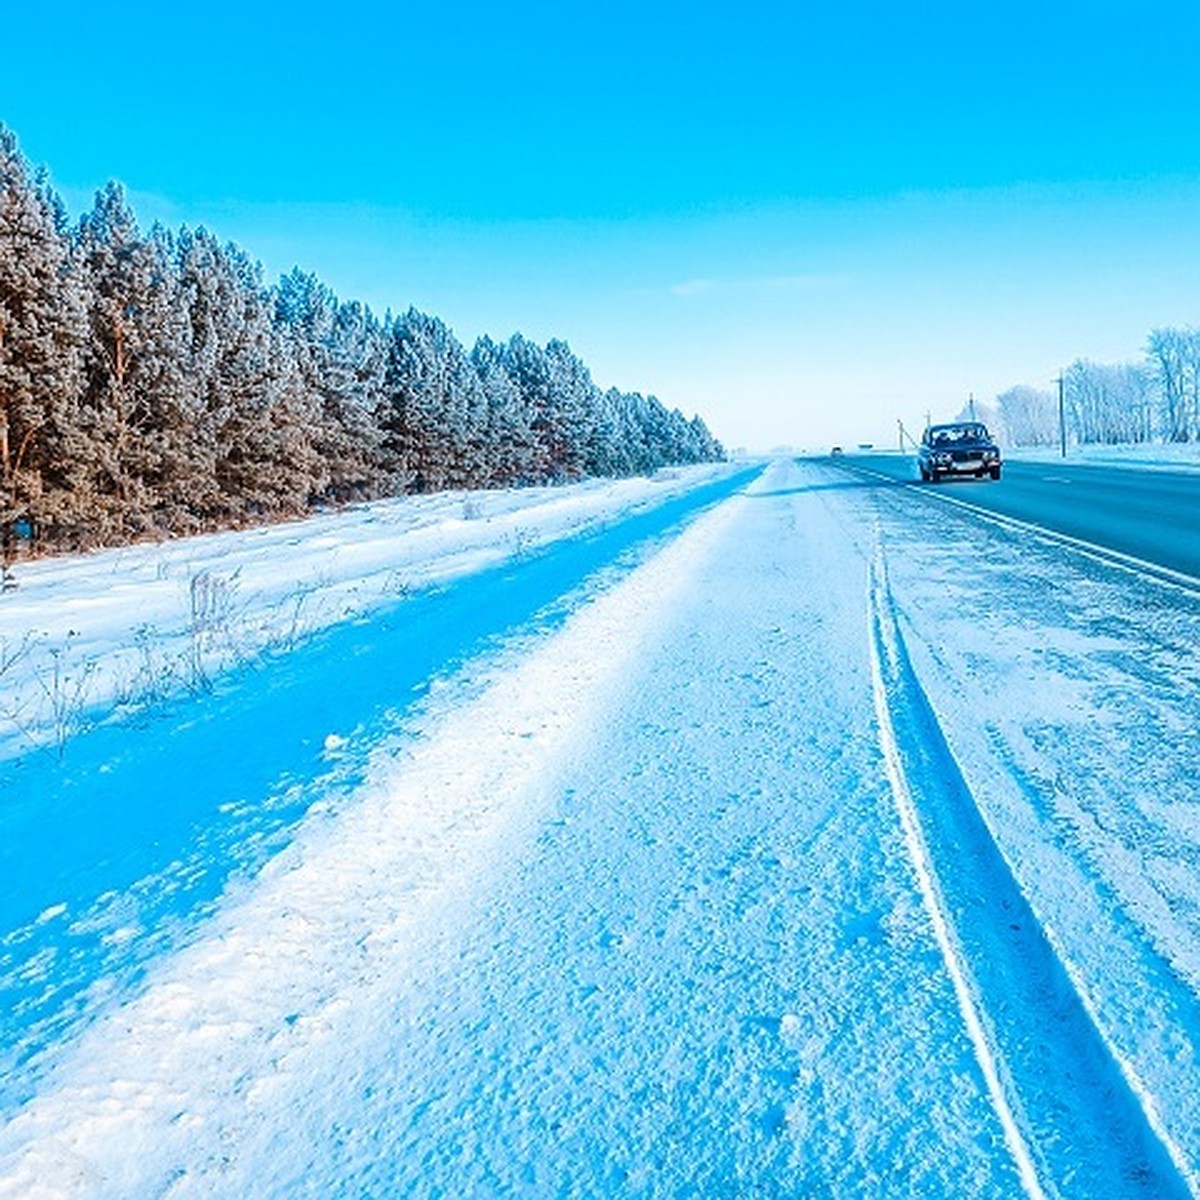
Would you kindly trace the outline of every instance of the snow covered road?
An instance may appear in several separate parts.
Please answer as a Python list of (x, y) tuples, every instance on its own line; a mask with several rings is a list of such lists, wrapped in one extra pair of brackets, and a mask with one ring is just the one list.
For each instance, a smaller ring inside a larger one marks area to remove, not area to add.
[[(305, 737), (353, 760), (344, 773), (310, 778), (271, 842), (182, 933), (158, 939), (146, 913), (125, 940), (151, 946), (113, 998), (103, 991), (109, 958), (84, 960), (81, 1018), (8, 1088), (0, 1155), (3, 1196), (1166, 1196), (1196, 1194), (1200, 1155), (1200, 792), (1193, 777), (1200, 723), (1200, 611), (1193, 593), (908, 497), (815, 462), (775, 461), (739, 495), (686, 509), (558, 575), (571, 544), (544, 552), (556, 585), (521, 575), (527, 617), (500, 622), (501, 641), (466, 641), (409, 717), (360, 729), (361, 758), (345, 724), (316, 723)], [(337, 642), (329, 658), (288, 655), (287, 689), (355, 657)], [(201, 868), (228, 880), (231, 840), (214, 837), (194, 849)], [(62, 948), (37, 965), (39, 987), (61, 988)], [(41, 1025), (10, 1028), (10, 1057)], [(44, 927), (59, 919), (48, 891), (36, 903)]]

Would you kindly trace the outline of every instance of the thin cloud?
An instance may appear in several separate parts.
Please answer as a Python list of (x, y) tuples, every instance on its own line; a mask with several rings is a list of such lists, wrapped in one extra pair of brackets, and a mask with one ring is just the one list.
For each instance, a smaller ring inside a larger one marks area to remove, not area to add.
[(849, 276), (845, 274), (829, 272), (751, 277), (722, 281), (700, 278), (688, 280), (671, 285), (669, 289), (671, 294), (681, 297), (690, 297), (720, 293), (772, 292), (811, 290), (823, 288), (846, 282)]
[(717, 290), (718, 285), (715, 281), (706, 279), (694, 279), (672, 285), (669, 290), (674, 295), (685, 297), (707, 294)]
[(744, 281), (746, 286), (771, 291), (787, 291), (817, 289), (846, 282), (851, 277), (847, 274), (829, 272), (773, 276)]

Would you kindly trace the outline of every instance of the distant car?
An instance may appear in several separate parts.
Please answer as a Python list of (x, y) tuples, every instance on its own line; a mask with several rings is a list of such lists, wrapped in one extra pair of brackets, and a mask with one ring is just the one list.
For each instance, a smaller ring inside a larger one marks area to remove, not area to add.
[(836, 456), (841, 456), (843, 453), (843, 448), (839, 445), (834, 445), (831, 450), (831, 455)]
[(958, 422), (931, 426), (926, 429), (918, 448), (917, 463), (921, 480), (937, 482), (943, 477), (968, 475), (983, 479), (986, 475), (995, 481), (1001, 478), (1002, 458), (1000, 449), (991, 437), (985, 425), (979, 422)]

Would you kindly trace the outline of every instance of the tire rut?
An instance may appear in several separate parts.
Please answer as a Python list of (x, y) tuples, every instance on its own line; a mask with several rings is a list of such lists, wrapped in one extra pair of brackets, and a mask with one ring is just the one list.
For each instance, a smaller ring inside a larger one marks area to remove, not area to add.
[(1054, 949), (1051, 931), (1042, 926), (1013, 875), (965, 781), (907, 654), (880, 553), (872, 563), (868, 593), (868, 617), (880, 738), (910, 854), (980, 1067), (1028, 1196), (1182, 1197), (1199, 1194), (1185, 1158), (1160, 1124), (1152, 1100), (1100, 1032), (1087, 999)]

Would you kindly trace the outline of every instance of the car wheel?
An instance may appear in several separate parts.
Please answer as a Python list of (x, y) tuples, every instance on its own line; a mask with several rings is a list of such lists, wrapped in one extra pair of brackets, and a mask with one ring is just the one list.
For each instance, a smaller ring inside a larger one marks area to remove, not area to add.
[(990, 476), (993, 481), (998, 481), (1001, 477), (1001, 467), (997, 466), (990, 469)]
[(921, 480), (927, 482), (929, 479), (929, 471), (922, 465), (918, 467)]
[(929, 476), (929, 480), (934, 484), (938, 483), (941, 477), (939, 472), (935, 469), (931, 469)]

